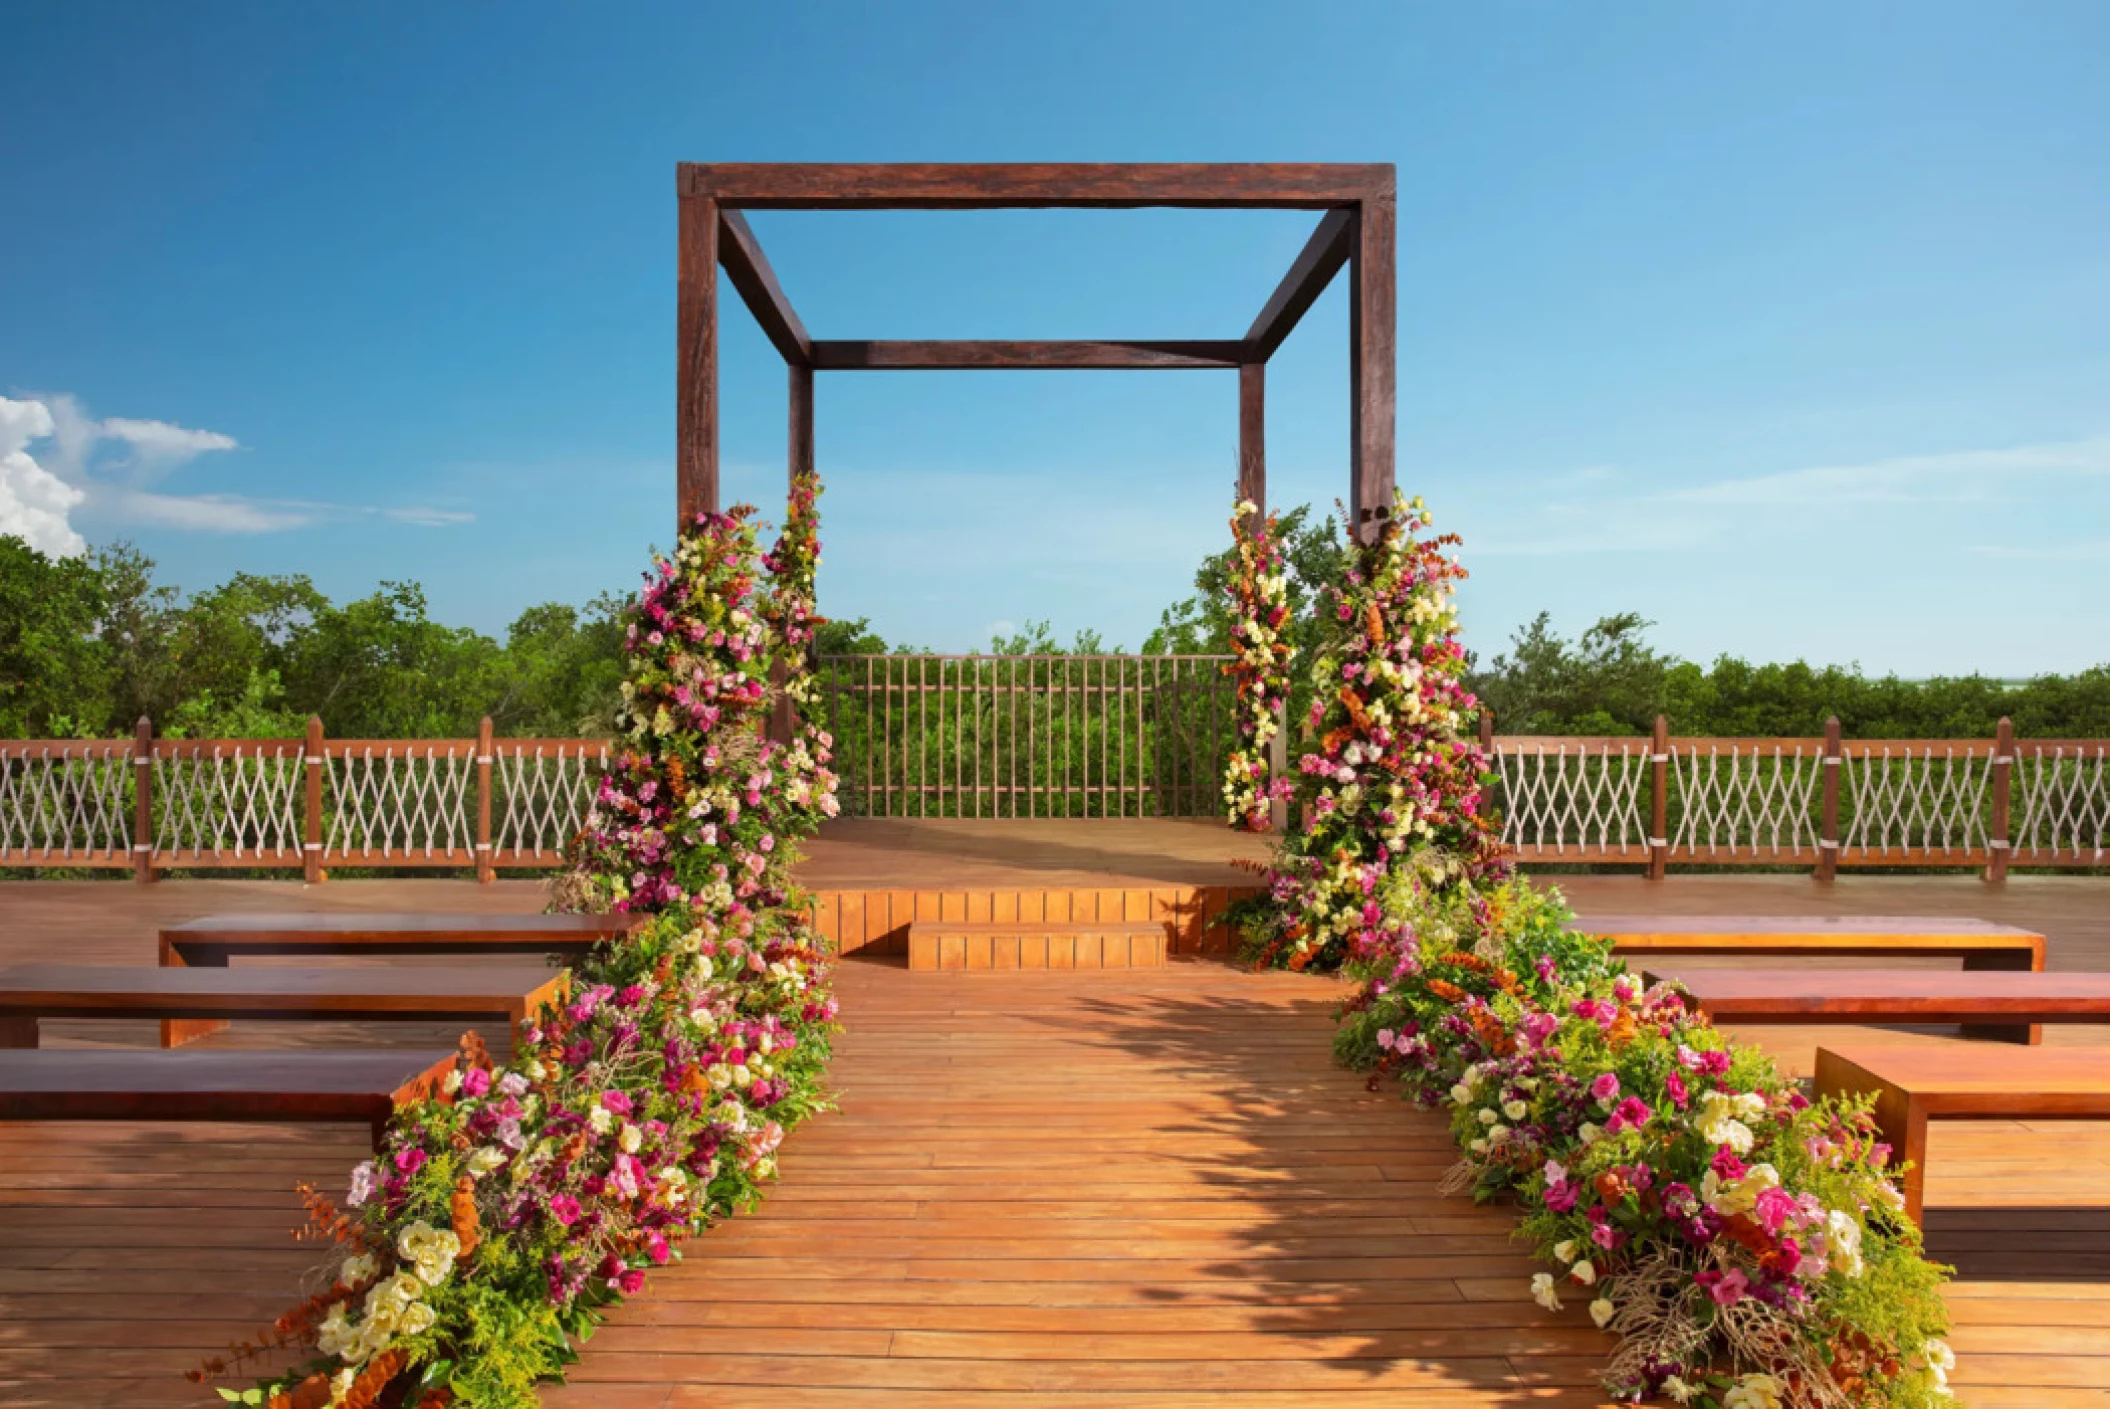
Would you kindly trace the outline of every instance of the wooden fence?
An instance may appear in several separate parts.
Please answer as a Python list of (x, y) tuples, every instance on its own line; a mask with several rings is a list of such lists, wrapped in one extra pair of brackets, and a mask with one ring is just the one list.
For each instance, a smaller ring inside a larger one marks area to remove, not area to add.
[[(2005, 724), (1993, 740), (1842, 740), (1837, 729), (1806, 739), (1676, 738), (1660, 719), (1653, 738), (1484, 736), (1495, 757), (1491, 804), (1523, 862), (1638, 866), (1659, 877), (1672, 865), (1807, 867), (1826, 877), (1843, 867), (1980, 867), (1995, 880), (2012, 868), (2110, 866), (2110, 740), (2015, 740)], [(0, 867), (123, 867), (146, 879), (171, 868), (296, 868), (315, 880), (327, 866), (496, 870), (555, 866), (584, 820), (609, 744), (595, 739), (493, 739), (488, 722), (477, 740), (333, 740), (314, 724), (305, 740), (157, 740), (144, 720), (135, 740), (0, 742)], [(1214, 817), (1232, 727), (1230, 686), (1216, 657), (1025, 657), (847, 656), (823, 658), (819, 678), (847, 815), (887, 817)]]
[(1221, 782), (1234, 732), (1234, 689), (1222, 656), (1041, 655), (1037, 656), (847, 655), (821, 657), (817, 673), (827, 726), (834, 737), (845, 812), (863, 816), (994, 818), (1211, 817), (1219, 815)]
[(160, 740), (143, 719), (133, 741), (0, 741), (0, 867), (128, 867), (143, 881), (171, 868), (297, 868), (316, 881), (325, 866), (472, 869), (487, 881), (497, 867), (549, 867), (560, 863), (590, 804), (596, 773), (609, 752), (605, 740), (493, 738), (488, 719), (475, 740), (328, 740), (314, 721), (305, 739)]

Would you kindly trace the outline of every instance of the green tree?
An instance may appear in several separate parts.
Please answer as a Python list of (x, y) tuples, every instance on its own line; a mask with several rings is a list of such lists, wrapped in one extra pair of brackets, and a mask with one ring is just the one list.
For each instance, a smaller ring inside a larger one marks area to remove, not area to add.
[(97, 629), (110, 598), (103, 574), (92, 559), (48, 557), (16, 536), (0, 536), (0, 736), (16, 738), (103, 733), (109, 726), (112, 700), (110, 650)]

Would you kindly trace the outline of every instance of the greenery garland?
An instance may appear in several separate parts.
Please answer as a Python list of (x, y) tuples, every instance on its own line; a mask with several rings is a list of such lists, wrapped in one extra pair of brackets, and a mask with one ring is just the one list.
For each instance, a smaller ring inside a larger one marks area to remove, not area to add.
[(1430, 517), (1419, 500), (1399, 503), (1380, 539), (1356, 552), (1341, 584), (1326, 596), (1334, 632), (1314, 666), (1313, 745), (1300, 760), (1305, 829), (1279, 844), (1269, 892), (1237, 913), (1258, 962), (1345, 967), (1362, 985), (1344, 1009), (1336, 1056), (1427, 1106), (1448, 1109), (1463, 1158), (1448, 1187), (1517, 1201), (1525, 1235), (1554, 1270), (1533, 1277), (1533, 1299), (1559, 1310), (1563, 1294), (1587, 1296), (1593, 1321), (1620, 1339), (1604, 1374), (1607, 1391), (1629, 1400), (1658, 1395), (1706, 1409), (1838, 1409), (1859, 1404), (1919, 1409), (1945, 1399), (1950, 1366), (1940, 1268), (1924, 1260), (1864, 1104), (1808, 1100), (1760, 1049), (1730, 1045), (1673, 986), (1643, 987), (1601, 940), (1578, 934), (1557, 895), (1515, 878), (1479, 808), (1486, 756), (1463, 732), (1475, 702), (1463, 689), (1451, 587), (1464, 573), (1445, 551), (1455, 538), (1416, 539)]
[(1278, 732), (1289, 694), (1290, 672), (1295, 652), (1290, 636), (1291, 614), (1284, 563), (1278, 539), (1279, 515), (1270, 512), (1263, 520), (1254, 502), (1242, 500), (1235, 505), (1230, 524), (1235, 542), (1226, 589), (1230, 614), (1229, 639), (1233, 660), (1223, 668), (1235, 681), (1237, 741), (1227, 758), (1222, 795), (1231, 827), (1254, 832), (1269, 831), (1271, 802), (1290, 793), (1288, 779), (1269, 780), (1269, 747)]
[[(679, 1258), (681, 1240), (758, 1200), (785, 1132), (820, 1107), (836, 1003), (826, 990), (827, 961), (789, 878), (796, 845), (836, 808), (827, 734), (808, 727), (784, 744), (764, 737), (774, 661), (799, 675), (803, 654), (784, 650), (811, 626), (812, 496), (795, 499), (771, 566), (781, 568), (779, 591), (762, 601), (751, 509), (700, 516), (670, 559), (658, 559), (629, 618), (621, 750), (604, 778), (574, 867), (554, 885), (559, 908), (625, 909), (654, 915), (638, 933), (600, 948), (574, 969), (569, 1000), (524, 1025), (511, 1061), (497, 1061), (470, 1037), (442, 1092), (398, 1110), (378, 1158), (359, 1165), (341, 1202), (304, 1188), (313, 1230), (336, 1243), (326, 1290), (299, 1305), (232, 1360), (308, 1343), (318, 1354), (299, 1368), (224, 1399), (290, 1409), (372, 1405), (516, 1409), (537, 1404), (536, 1383), (562, 1374), (611, 1303), (642, 1288), (649, 1270)], [(205, 1380), (230, 1368), (215, 1360), (196, 1375)]]

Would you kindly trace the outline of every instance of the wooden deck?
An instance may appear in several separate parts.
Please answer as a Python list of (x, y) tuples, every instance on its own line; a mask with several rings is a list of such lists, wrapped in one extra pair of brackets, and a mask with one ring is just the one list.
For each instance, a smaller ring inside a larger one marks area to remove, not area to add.
[[(1590, 1383), (1606, 1344), (1577, 1307), (1551, 1318), (1530, 1304), (1509, 1213), (1433, 1193), (1450, 1153), (1441, 1121), (1362, 1088), (1328, 1061), (1332, 982), (1189, 961), (1142, 972), (917, 974), (869, 956), (841, 965), (845, 1031), (835, 1072), (843, 1106), (788, 1141), (782, 1182), (760, 1213), (712, 1231), (596, 1338), (555, 1406), (1320, 1404), (1597, 1405)], [(52, 1125), (0, 1127), (0, 1405), (202, 1405), (218, 1401), (176, 1379), (185, 1366), (285, 1309), (317, 1256), (289, 1241), (296, 1179), (338, 1184), (366, 1143), (361, 1129)], [(1955, 1123), (1934, 1127), (1928, 1221), (1931, 1253), (1956, 1264), (1957, 1382), (1968, 1403), (1987, 1406), (2110, 1405), (2110, 1123)], [(161, 884), (29, 882), (0, 886), (0, 961), (153, 962), (157, 926), (208, 912), (247, 909), (533, 910), (538, 887), (425, 881), (297, 884), (207, 880)], [(1565, 883), (1579, 907), (1604, 913), (1953, 913), (2044, 930), (2052, 969), (2110, 969), (2110, 892), (2090, 878), (2021, 879), (1998, 891), (1969, 878), (1849, 878), (1824, 891), (1802, 877), (1584, 878)], [(437, 1027), (239, 1024), (206, 1045), (431, 1043)], [(1867, 1029), (1771, 1027), (1749, 1034), (1802, 1068), (1818, 1041), (1870, 1041)], [(151, 1024), (52, 1023), (52, 1042), (152, 1046)], [(1206, 885), (1141, 860), (1138, 880)], [(2051, 1043), (2105, 1041), (2102, 1028), (2052, 1031)], [(1936, 1040), (1887, 1029), (1875, 1041)]]

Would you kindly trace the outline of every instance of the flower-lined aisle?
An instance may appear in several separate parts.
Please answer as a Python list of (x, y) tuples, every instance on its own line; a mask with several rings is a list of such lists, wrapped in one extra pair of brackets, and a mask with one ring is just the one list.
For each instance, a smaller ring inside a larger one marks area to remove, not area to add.
[(1270, 829), (1271, 802), (1289, 795), (1289, 779), (1270, 779), (1270, 746), (1277, 735), (1288, 700), (1291, 669), (1295, 653), (1289, 634), (1291, 616), (1285, 568), (1279, 541), (1279, 515), (1270, 513), (1263, 518), (1254, 502), (1242, 500), (1235, 505), (1230, 525), (1234, 538), (1234, 553), (1226, 592), (1230, 617), (1229, 637), (1233, 659), (1223, 668), (1234, 680), (1236, 741), (1227, 758), (1222, 795), (1231, 827), (1261, 833)]
[(1300, 766), (1304, 830), (1282, 842), (1270, 892), (1240, 916), (1255, 958), (1266, 964), (1343, 966), (1362, 986), (1344, 1008), (1336, 1055), (1426, 1106), (1448, 1109), (1463, 1158), (1451, 1187), (1516, 1201), (1524, 1234), (1553, 1269), (1533, 1278), (1532, 1295), (1550, 1310), (1577, 1296), (1617, 1342), (1603, 1377), (1611, 1394), (1728, 1409), (1932, 1404), (1948, 1397), (1942, 1270), (1925, 1260), (1863, 1108), (1810, 1100), (1760, 1050), (1731, 1044), (1669, 986), (1644, 987), (1598, 940), (1577, 933), (1557, 894), (1513, 876), (1479, 810), (1486, 757), (1464, 734), (1475, 701), (1464, 691), (1451, 586), (1463, 573), (1445, 551), (1455, 539), (1416, 537), (1430, 519), (1418, 501), (1403, 503), (1324, 605), (1336, 631), (1314, 668), (1315, 698)]
[(533, 1406), (536, 1383), (562, 1374), (609, 1304), (642, 1288), (649, 1270), (679, 1257), (681, 1240), (757, 1201), (785, 1132), (819, 1108), (835, 1004), (827, 989), (827, 961), (788, 877), (797, 844), (836, 808), (827, 734), (805, 725), (786, 743), (765, 736), (773, 666), (781, 662), (795, 699), (811, 629), (816, 484), (796, 485), (784, 536), (765, 562), (775, 580), (765, 592), (751, 509), (702, 516), (648, 578), (629, 623), (620, 752), (605, 776), (573, 869), (554, 885), (560, 907), (651, 912), (653, 921), (574, 967), (570, 1001), (525, 1026), (513, 1062), (498, 1062), (470, 1039), (441, 1094), (399, 1110), (378, 1159), (358, 1166), (342, 1203), (305, 1190), (313, 1229), (338, 1244), (326, 1289), (280, 1319), (256, 1351), (313, 1342), (319, 1358), (262, 1386), (222, 1397), (290, 1409), (330, 1406)]

